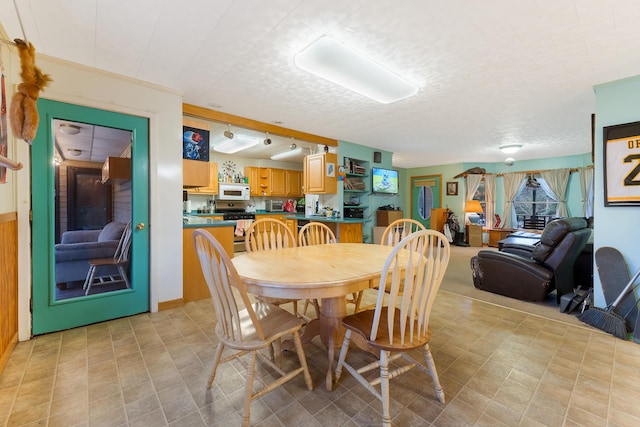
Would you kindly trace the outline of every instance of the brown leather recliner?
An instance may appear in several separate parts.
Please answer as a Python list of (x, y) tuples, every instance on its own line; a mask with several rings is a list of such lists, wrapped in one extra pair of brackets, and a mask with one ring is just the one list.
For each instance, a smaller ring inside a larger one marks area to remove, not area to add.
[(530, 257), (510, 253), (491, 250), (482, 250), (470, 260), (474, 284), (476, 288), (523, 300), (539, 301), (545, 299), (548, 294), (556, 288), (558, 303), (563, 294), (572, 292), (574, 288), (574, 265), (577, 258), (587, 243), (591, 233), (584, 218), (573, 217), (554, 220), (547, 224), (541, 236), (539, 243), (534, 247)]

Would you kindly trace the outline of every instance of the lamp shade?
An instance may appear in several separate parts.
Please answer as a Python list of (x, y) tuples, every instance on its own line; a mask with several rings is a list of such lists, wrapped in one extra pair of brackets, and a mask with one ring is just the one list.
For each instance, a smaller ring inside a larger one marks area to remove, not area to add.
[(482, 213), (483, 209), (481, 205), (479, 200), (468, 200), (466, 203), (464, 211), (466, 213)]

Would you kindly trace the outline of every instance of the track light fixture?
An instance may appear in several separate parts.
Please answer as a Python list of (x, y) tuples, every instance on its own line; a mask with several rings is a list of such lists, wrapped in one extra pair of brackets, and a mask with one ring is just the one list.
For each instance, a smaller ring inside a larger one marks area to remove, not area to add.
[(228, 130), (224, 132), (224, 136), (228, 138), (228, 139), (232, 139), (234, 138), (234, 134), (232, 133), (230, 128), (230, 124), (228, 124)]
[(272, 144), (272, 140), (269, 137), (268, 131), (265, 135), (266, 137), (263, 142), (265, 144), (263, 145), (268, 145)]
[(292, 150), (296, 149), (297, 147), (298, 146), (294, 143), (292, 143), (291, 145), (290, 143), (289, 149)]

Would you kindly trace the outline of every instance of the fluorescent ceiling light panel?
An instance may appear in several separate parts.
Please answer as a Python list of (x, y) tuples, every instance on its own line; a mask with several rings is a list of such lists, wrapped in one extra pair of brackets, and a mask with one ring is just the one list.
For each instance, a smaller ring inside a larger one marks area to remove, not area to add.
[(360, 94), (385, 104), (392, 103), (410, 97), (418, 92), (418, 87), (358, 52), (328, 36), (323, 36), (295, 56), (295, 64), (302, 69)]
[(271, 160), (276, 160), (291, 159), (296, 157), (305, 156), (309, 154), (311, 150), (299, 147), (292, 150), (287, 151), (275, 154), (271, 156)]
[(215, 151), (227, 154), (230, 154), (250, 148), (260, 143), (259, 139), (247, 137), (242, 135), (237, 135), (237, 133), (233, 139), (227, 139), (221, 143), (214, 145), (213, 148)]

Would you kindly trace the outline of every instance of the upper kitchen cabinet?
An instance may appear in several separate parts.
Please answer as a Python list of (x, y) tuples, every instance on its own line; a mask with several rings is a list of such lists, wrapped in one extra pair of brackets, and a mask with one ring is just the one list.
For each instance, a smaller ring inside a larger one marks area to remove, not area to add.
[(304, 194), (302, 182), (302, 171), (292, 170), (286, 170), (286, 177), (285, 181), (286, 187), (286, 197), (302, 197)]
[(206, 185), (200, 185), (196, 186), (192, 185), (187, 185), (188, 180), (193, 183), (195, 182), (200, 183), (200, 180), (204, 180), (204, 176), (192, 176), (192, 171), (188, 170), (191, 166), (201, 169), (197, 171), (199, 175), (204, 173), (204, 168), (198, 165), (193, 165), (189, 163), (185, 166), (184, 162), (194, 162), (192, 160), (183, 160), (183, 170), (182, 174), (183, 178), (182, 186), (186, 188), (189, 193), (206, 194), (218, 194), (218, 164), (215, 162), (197, 162), (206, 164), (209, 168), (208, 181)]
[(213, 195), (218, 194), (218, 166), (216, 162), (208, 162), (209, 168), (209, 181), (207, 185), (202, 187), (195, 187), (187, 188), (188, 193), (205, 194), (209, 194)]
[(261, 168), (261, 186), (265, 191), (267, 196), (286, 196), (286, 183), (285, 185), (286, 172), (284, 169), (268, 168)]
[(183, 159), (183, 187), (206, 187), (210, 185), (210, 166), (209, 162)]
[(248, 182), (250, 186), (250, 192), (251, 196), (263, 196), (263, 191), (261, 187), (260, 176), (260, 169), (262, 168), (256, 167), (244, 167), (244, 176), (248, 178)]
[(104, 163), (102, 169), (102, 184), (109, 184), (120, 181), (131, 179), (131, 158), (115, 157), (108, 157)]
[(337, 193), (337, 154), (331, 153), (322, 153), (310, 155), (305, 157), (304, 168), (304, 192), (310, 194), (333, 194)]

